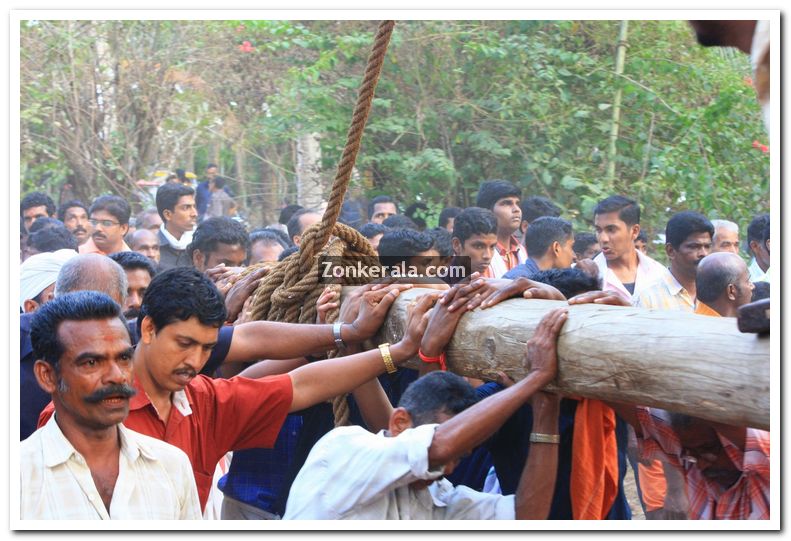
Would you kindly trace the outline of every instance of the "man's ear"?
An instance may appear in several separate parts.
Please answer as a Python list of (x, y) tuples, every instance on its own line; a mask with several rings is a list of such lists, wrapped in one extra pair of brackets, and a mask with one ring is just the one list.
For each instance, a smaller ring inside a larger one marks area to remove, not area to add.
[(292, 238), (292, 243), (297, 246), (301, 245), (300, 244), (301, 239), (301, 235), (294, 235)]
[(634, 243), (635, 238), (636, 239), (640, 232), (640, 224), (634, 224), (631, 228), (631, 239)]
[(171, 220), (173, 215), (173, 211), (169, 209), (164, 209), (162, 213), (162, 217), (164, 222), (166, 223)]
[(528, 221), (523, 219), (520, 223), (520, 230), (522, 234), (523, 235), (524, 235), (529, 227), (529, 223)]
[(39, 306), (39, 305), (35, 300), (31, 299), (26, 299), (23, 303), (23, 309), (25, 313), (31, 313), (35, 311), (36, 311)]
[(726, 290), (727, 292), (727, 296), (730, 301), (735, 301), (737, 297), (737, 292), (735, 284), (732, 284), (732, 283), (727, 286)]
[(202, 272), (206, 269), (204, 268), (205, 258), (203, 253), (197, 249), (192, 252), (192, 260), (193, 266), (197, 269)]
[(463, 245), (458, 237), (454, 237), (451, 239), (453, 251), (456, 255), (460, 255), (462, 253), (463, 249)]
[(562, 248), (561, 243), (556, 240), (552, 243), (551, 247), (551, 251), (554, 258), (557, 258), (560, 254), (562, 252)]
[(674, 256), (675, 258), (676, 251), (673, 246), (669, 243), (665, 243), (665, 250), (669, 260), (673, 260)]
[(389, 421), (388, 430), (392, 436), (396, 436), (405, 430), (412, 427), (412, 420), (410, 415), (406, 409), (402, 407), (397, 407), (392, 412)]
[(129, 225), (127, 224), (122, 224), (121, 226), (122, 232), (121, 237), (123, 237), (128, 233), (129, 229)]
[(140, 341), (148, 345), (150, 344), (156, 332), (156, 330), (152, 319), (150, 316), (146, 316), (141, 320), (141, 325), (139, 331), (140, 337)]
[(54, 367), (47, 362), (42, 360), (36, 360), (33, 367), (34, 374), (39, 385), (43, 390), (49, 394), (53, 394), (57, 388), (57, 376)]

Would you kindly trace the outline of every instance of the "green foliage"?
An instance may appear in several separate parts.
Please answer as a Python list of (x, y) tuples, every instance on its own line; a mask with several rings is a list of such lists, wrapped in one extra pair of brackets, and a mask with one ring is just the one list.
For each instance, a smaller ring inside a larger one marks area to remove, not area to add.
[[(753, 90), (743, 79), (750, 74), (748, 57), (734, 51), (699, 47), (686, 21), (635, 21), (630, 24), (624, 76), (616, 79), (613, 70), (618, 21), (402, 21), (397, 23), (357, 161), (356, 191), (369, 195), (387, 192), (406, 204), (421, 200), (437, 213), (445, 205), (470, 205), (481, 180), (502, 177), (522, 185), (524, 195), (545, 195), (558, 203), (579, 229), (589, 229), (596, 202), (618, 192), (637, 198), (644, 207), (643, 227), (652, 235), (662, 231), (670, 213), (689, 208), (746, 225), (755, 213), (768, 211), (769, 159), (752, 142), (768, 143)], [(143, 108), (163, 79), (159, 70), (176, 70), (188, 80), (179, 92), (171, 91), (154, 138), (161, 152), (153, 158), (141, 150), (129, 126), (112, 134), (109, 156), (99, 153), (106, 176), (124, 181), (123, 167), (139, 159), (144, 169), (174, 165), (189, 154), (197, 166), (220, 159), (227, 170), (233, 167), (235, 149), (243, 148), (278, 176), (277, 189), (249, 203), (266, 205), (294, 193), (293, 140), (302, 133), (320, 133), (324, 174), (330, 179), (340, 158), (376, 24), (368, 21), (143, 21), (108, 23), (106, 29), (131, 40), (114, 51), (117, 60), (144, 59), (150, 70), (136, 75), (137, 93), (126, 98), (130, 107)], [(68, 87), (53, 69), (66, 61), (52, 45), (71, 32), (65, 22), (54, 22), (47, 28), (22, 26), (23, 41), (38, 56), (24, 56), (22, 84), (23, 181), (28, 186), (45, 171), (53, 183), (76, 172), (64, 169), (63, 147), (52, 144), (62, 135), (51, 124), (58, 105), (68, 94)], [(605, 180), (613, 98), (616, 88), (623, 92), (615, 181)], [(92, 74), (91, 35), (83, 33), (84, 46), (74, 48), (79, 78)], [(132, 124), (143, 117), (134, 115), (121, 120)]]

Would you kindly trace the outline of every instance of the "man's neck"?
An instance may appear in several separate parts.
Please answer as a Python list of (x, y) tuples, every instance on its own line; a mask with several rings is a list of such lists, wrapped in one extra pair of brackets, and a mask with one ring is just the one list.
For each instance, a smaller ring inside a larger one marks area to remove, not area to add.
[(554, 268), (554, 262), (551, 257), (545, 256), (537, 259), (530, 257), (530, 259), (534, 261), (539, 269), (540, 271), (549, 270)]
[(635, 272), (639, 264), (639, 257), (637, 254), (637, 249), (630, 251), (619, 257), (611, 260), (606, 260), (607, 266), (614, 271), (629, 272)]
[(723, 317), (737, 317), (737, 309), (731, 301), (727, 299), (727, 298), (724, 294), (720, 298), (715, 301), (710, 303), (705, 303)]
[(135, 352), (134, 359), (134, 372), (140, 387), (142, 388), (163, 422), (167, 423), (171, 409), (173, 393), (157, 384), (148, 371), (146, 365), (145, 352), (145, 344), (139, 344)]
[(184, 232), (184, 231), (173, 226), (172, 222), (167, 222), (165, 225), (165, 229), (175, 238), (179, 241)]
[(696, 297), (696, 278), (694, 275), (690, 277), (684, 274), (671, 263), (669, 270), (672, 275), (685, 290), (694, 298)]
[(62, 433), (75, 449), (88, 461), (116, 456), (120, 450), (120, 443), (118, 429), (118, 425), (100, 428), (89, 428), (77, 424), (66, 414), (59, 415), (56, 407), (55, 420)]
[(507, 250), (511, 249), (510, 248), (511, 239), (513, 231), (509, 230), (503, 231), (498, 229), (497, 237), (498, 243), (502, 246)]

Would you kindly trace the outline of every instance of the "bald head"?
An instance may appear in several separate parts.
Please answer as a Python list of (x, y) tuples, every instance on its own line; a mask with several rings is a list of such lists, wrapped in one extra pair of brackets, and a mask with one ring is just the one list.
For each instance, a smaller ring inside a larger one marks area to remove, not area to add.
[(160, 249), (157, 234), (150, 230), (146, 229), (139, 229), (130, 235), (129, 241), (129, 245), (132, 251), (140, 253), (148, 258), (155, 263), (159, 263), (160, 257)]
[(99, 291), (108, 295), (121, 306), (125, 303), (128, 284), (125, 271), (120, 265), (108, 257), (97, 254), (81, 254), (70, 259), (62, 266), (55, 283), (55, 298), (72, 291), (88, 290)]
[(724, 316), (735, 315), (736, 308), (751, 301), (750, 300), (753, 287), (749, 279), (748, 267), (740, 257), (730, 252), (719, 252), (708, 255), (699, 262), (696, 279), (697, 299), (707, 304)]

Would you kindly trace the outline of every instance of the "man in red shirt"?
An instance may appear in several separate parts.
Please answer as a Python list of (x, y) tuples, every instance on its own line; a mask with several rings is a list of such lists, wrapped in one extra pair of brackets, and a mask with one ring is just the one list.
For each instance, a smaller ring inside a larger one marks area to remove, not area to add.
[[(416, 355), (427, 321), (423, 317), (439, 293), (435, 292), (420, 298), (412, 311), (404, 338), (399, 343), (353, 355), (309, 364), (286, 374), (258, 379), (239, 377), (228, 379), (212, 379), (199, 374), (218, 339), (218, 328), (226, 321), (226, 310), (220, 293), (209, 279), (194, 268), (178, 267), (159, 274), (151, 282), (144, 297), (138, 321), (140, 340), (134, 354), (135, 387), (138, 392), (131, 402), (126, 427), (177, 446), (189, 456), (195, 476), (201, 507), (205, 507), (217, 461), (230, 450), (272, 447), (287, 413), (296, 411), (348, 392), (386, 371), (394, 372), (397, 365)], [(308, 325), (262, 322), (261, 342), (269, 342), (271, 348), (257, 348), (263, 359), (289, 359), (332, 348), (337, 341), (359, 343), (372, 336), (377, 331), (400, 289), (383, 288), (364, 294), (358, 317), (352, 324), (332, 325)], [(52, 412), (51, 403), (41, 415), (39, 426), (44, 425)]]

